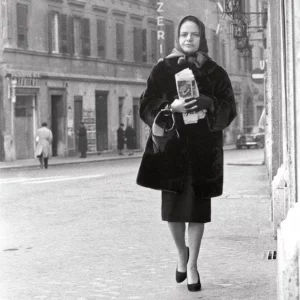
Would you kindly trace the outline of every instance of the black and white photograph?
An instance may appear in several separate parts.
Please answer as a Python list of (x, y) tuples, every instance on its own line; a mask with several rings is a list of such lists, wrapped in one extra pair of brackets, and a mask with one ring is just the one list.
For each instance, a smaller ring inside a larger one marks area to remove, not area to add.
[(0, 300), (300, 300), (300, 295), (300, 100), (300, 0), (0, 0)]

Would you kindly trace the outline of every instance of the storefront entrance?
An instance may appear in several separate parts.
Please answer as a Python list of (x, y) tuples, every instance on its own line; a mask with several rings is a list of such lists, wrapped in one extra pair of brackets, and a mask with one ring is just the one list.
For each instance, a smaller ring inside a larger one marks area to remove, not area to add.
[(102, 91), (96, 91), (95, 97), (96, 117), (96, 129), (97, 147), (97, 151), (100, 152), (108, 149), (108, 123), (107, 98), (108, 92)]
[(14, 122), (15, 130), (15, 139), (16, 159), (26, 159), (34, 157), (34, 134), (35, 136), (34, 129), (35, 131), (34, 124), (34, 115), (35, 111), (34, 110), (35, 96), (30, 95), (28, 96), (17, 96), (15, 106), (15, 124)]
[(65, 144), (64, 133), (65, 132), (64, 128), (64, 110), (63, 95), (51, 95), (51, 128), (53, 136), (52, 149), (52, 155), (54, 156), (63, 155), (64, 153)]

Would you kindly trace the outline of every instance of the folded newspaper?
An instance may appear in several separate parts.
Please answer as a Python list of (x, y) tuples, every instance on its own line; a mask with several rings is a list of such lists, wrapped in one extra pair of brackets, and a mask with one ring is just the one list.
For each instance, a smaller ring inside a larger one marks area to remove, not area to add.
[[(196, 81), (192, 72), (189, 68), (187, 68), (175, 74), (176, 85), (179, 98), (182, 99), (196, 98), (199, 97), (199, 92)], [(197, 123), (199, 118), (200, 119), (204, 119), (206, 114), (206, 110), (201, 110), (201, 111), (193, 113), (187, 113), (183, 114), (183, 117), (185, 124)]]

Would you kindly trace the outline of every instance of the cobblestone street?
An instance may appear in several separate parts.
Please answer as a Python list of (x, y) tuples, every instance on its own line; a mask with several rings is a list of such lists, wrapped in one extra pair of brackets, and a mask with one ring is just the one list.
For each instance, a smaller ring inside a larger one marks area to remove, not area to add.
[[(266, 250), (275, 250), (270, 221), (270, 202), (265, 168), (261, 165), (246, 166), (240, 165), (225, 165), (225, 188), (224, 195), (212, 201), (212, 222), (206, 226), (198, 265), (203, 288), (200, 293), (191, 293), (187, 291), (186, 282), (176, 285), (175, 274), (177, 255), (166, 223), (160, 220), (160, 192), (138, 187), (135, 183), (136, 173), (139, 163), (138, 159), (78, 165), (66, 165), (45, 170), (12, 170), (1, 173), (1, 208), (0, 212), (1, 228), (1, 243), (0, 300), (29, 300), (36, 299), (67, 300), (118, 299), (171, 300), (175, 299), (238, 300), (242, 299), (271, 300), (276, 299), (276, 262), (263, 259)], [(229, 151), (226, 155), (227, 162), (233, 161), (236, 151)], [(252, 157), (254, 152), (244, 151)]]

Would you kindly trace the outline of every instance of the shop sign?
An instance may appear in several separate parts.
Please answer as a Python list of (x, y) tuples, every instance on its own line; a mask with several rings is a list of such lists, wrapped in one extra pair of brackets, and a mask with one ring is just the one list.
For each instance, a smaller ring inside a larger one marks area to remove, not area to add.
[(19, 71), (21, 72), (15, 71), (17, 72), (13, 72), (10, 74), (11, 78), (16, 80), (17, 82), (16, 86), (17, 85), (19, 87), (37, 87), (38, 83), (38, 79), (41, 77), (39, 72), (25, 72)]
[(158, 14), (157, 19), (157, 29), (158, 27), (157, 33), (157, 37), (159, 45), (159, 50), (161, 57), (163, 53), (163, 42), (165, 38), (164, 23), (164, 18), (162, 14), (164, 10), (163, 9), (164, 2), (162, 1), (158, 1), (157, 3), (158, 7), (157, 10)]

